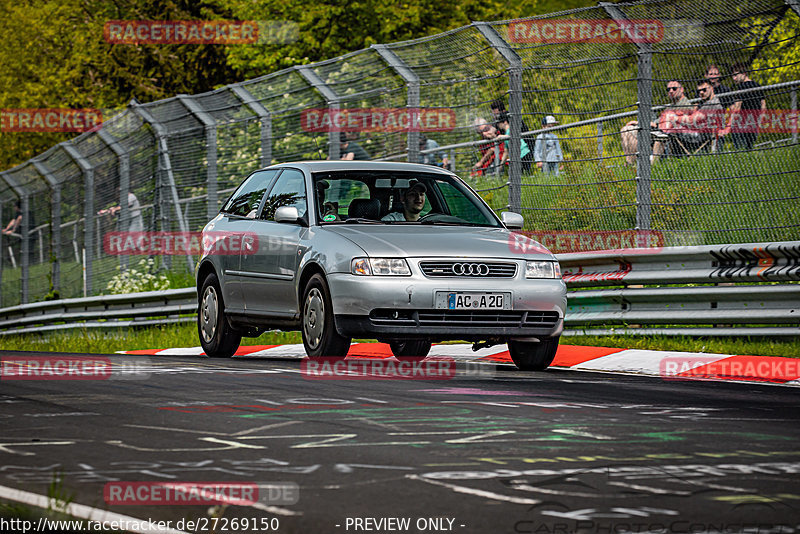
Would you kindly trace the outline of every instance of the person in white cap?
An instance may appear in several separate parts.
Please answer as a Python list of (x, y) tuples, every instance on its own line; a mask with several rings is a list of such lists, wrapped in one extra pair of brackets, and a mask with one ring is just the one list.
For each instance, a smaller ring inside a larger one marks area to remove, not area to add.
[(381, 219), (384, 221), (409, 222), (415, 222), (419, 221), (421, 213), (425, 207), (427, 188), (425, 184), (416, 180), (411, 180), (408, 187), (404, 192), (402, 198), (402, 203), (403, 211), (392, 211)]
[[(534, 148), (534, 160), (537, 166), (544, 173), (558, 175), (560, 171), (560, 162), (563, 161), (563, 154), (560, 145), (560, 141), (556, 134), (551, 132), (544, 132), (537, 135)], [(545, 128), (550, 128), (559, 123), (554, 116), (548, 115), (543, 120), (541, 125)]]

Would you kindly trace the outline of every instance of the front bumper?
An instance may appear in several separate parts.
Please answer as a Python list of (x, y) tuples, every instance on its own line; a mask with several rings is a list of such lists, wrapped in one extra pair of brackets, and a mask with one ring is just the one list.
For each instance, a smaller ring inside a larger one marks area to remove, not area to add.
[[(526, 279), (519, 274), (512, 278), (427, 278), (412, 264), (412, 276), (359, 276), (342, 273), (327, 275), (337, 327), (339, 334), (350, 337), (366, 336), (385, 337), (399, 336), (406, 338), (422, 337), (444, 339), (485, 339), (489, 337), (551, 337), (561, 334), (566, 306), (566, 287), (561, 279)], [(512, 305), (509, 310), (448, 310), (435, 308), (435, 295), (437, 291), (488, 292), (510, 292)]]

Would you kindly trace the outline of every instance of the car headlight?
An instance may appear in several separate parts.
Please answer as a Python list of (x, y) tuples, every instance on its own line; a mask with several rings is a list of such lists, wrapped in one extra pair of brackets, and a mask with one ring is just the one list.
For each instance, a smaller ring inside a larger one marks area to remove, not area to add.
[(411, 272), (405, 259), (393, 258), (354, 258), (351, 263), (351, 274), (358, 275), (405, 276), (410, 276)]
[(560, 278), (561, 276), (560, 264), (558, 262), (548, 261), (526, 261), (526, 278)]

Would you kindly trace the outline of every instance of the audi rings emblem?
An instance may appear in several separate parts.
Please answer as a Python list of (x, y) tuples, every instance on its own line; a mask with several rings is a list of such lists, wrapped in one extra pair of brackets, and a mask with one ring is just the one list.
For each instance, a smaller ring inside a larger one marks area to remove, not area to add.
[(490, 272), (489, 266), (483, 263), (455, 263), (452, 267), (453, 274), (457, 276), (488, 276)]

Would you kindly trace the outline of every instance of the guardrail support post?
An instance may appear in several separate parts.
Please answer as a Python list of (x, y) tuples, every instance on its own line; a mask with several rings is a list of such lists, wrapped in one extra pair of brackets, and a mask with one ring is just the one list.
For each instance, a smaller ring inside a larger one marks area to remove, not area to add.
[(61, 227), (61, 185), (50, 170), (41, 162), (37, 160), (32, 160), (35, 168), (44, 178), (51, 189), (52, 196), (51, 237), (51, 254), (53, 258), (52, 269), (52, 287), (53, 291), (60, 291), (60, 257)]
[(269, 166), (272, 161), (272, 122), (270, 112), (248, 91), (240, 84), (234, 84), (229, 86), (234, 95), (253, 112), (259, 117), (260, 123), (261, 165), (263, 167)]
[(519, 213), (521, 212), (521, 179), (522, 169), (521, 154), (522, 92), (522, 62), (520, 57), (508, 44), (493, 27), (484, 22), (474, 22), (473, 24), (490, 44), (504, 59), (508, 64), (509, 94), (509, 120), (510, 124), (509, 157), (509, 210)]
[(68, 140), (59, 144), (67, 154), (82, 170), (84, 175), (85, 198), (84, 196), (84, 239), (86, 283), (86, 295), (92, 294), (94, 249), (94, 238), (96, 211), (94, 193), (95, 189), (94, 178), (94, 168), (90, 163)]
[(337, 160), (341, 158), (340, 143), (340, 132), (336, 132), (333, 126), (334, 119), (340, 108), (340, 97), (329, 87), (324, 82), (309, 66), (297, 66), (293, 68), (316, 90), (326, 99), (331, 120), (331, 129), (329, 132), (329, 160)]
[[(166, 175), (168, 186), (170, 190), (179, 228), (184, 234), (188, 233), (188, 228), (182, 212), (180, 206), (179, 198), (172, 168), (167, 139), (168, 134), (164, 126), (160, 123), (136, 100), (132, 99), (129, 105), (134, 113), (153, 128), (155, 134), (159, 159), (159, 171)], [(188, 271), (190, 274), (194, 272), (194, 260), (188, 249), (186, 256)], [(166, 216), (166, 212), (161, 208), (162, 216)]]
[[(416, 113), (420, 113), (420, 87), (419, 78), (398, 55), (384, 44), (374, 44), (370, 47), (375, 50), (388, 65), (405, 81), (407, 89), (407, 108), (412, 114)], [(408, 161), (414, 163), (421, 161), (419, 144), (420, 132), (413, 128), (408, 130), (407, 139)]]
[[(650, 124), (652, 120), (652, 49), (648, 43), (639, 42), (629, 35), (631, 41), (635, 43), (638, 50), (637, 75), (637, 97), (638, 117), (637, 155), (636, 198), (636, 227), (640, 230), (649, 230), (651, 226), (651, 165)], [(598, 3), (609, 15), (612, 19), (618, 22), (628, 21), (628, 18), (617, 5), (605, 2)]]
[(216, 120), (199, 105), (192, 97), (185, 95), (178, 95), (177, 98), (187, 109), (194, 116), (203, 123), (206, 136), (207, 164), (207, 176), (206, 180), (207, 184), (207, 219), (212, 219), (216, 216), (219, 210), (218, 192), (218, 180), (217, 157), (218, 153), (217, 140), (217, 131)]

